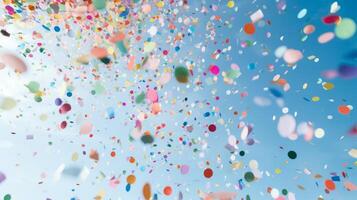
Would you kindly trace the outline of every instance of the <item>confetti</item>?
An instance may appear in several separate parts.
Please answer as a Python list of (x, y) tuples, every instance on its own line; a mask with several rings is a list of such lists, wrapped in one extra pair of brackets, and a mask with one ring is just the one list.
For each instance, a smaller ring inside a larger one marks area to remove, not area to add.
[(133, 0), (19, 1), (3, 0), (0, 7), (0, 147), (3, 162), (0, 166), (0, 188), (2, 200), (27, 199), (30, 193), (32, 199), (96, 199), (132, 199), (155, 200), (167, 199), (238, 200), (268, 199), (279, 200), (314, 199), (355, 199), (357, 174), (356, 147), (357, 125), (355, 108), (357, 75), (356, 22), (353, 3), (345, 1), (318, 2), (277, 0), (273, 1), (246, 1), (231, 0), (219, 1), (157, 0), (153, 1)]

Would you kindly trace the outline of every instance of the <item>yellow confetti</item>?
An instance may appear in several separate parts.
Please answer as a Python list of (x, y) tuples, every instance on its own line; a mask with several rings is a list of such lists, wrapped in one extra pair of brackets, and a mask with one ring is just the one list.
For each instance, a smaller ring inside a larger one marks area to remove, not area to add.
[(231, 0), (227, 2), (227, 7), (232, 8), (234, 7), (235, 3), (233, 0)]
[(71, 160), (73, 161), (77, 161), (79, 157), (78, 153), (76, 152), (72, 154), (72, 156)]
[(325, 82), (324, 84), (323, 82), (323, 88), (326, 90), (330, 90), (334, 88), (334, 84), (329, 82)]
[(160, 1), (156, 3), (156, 5), (159, 9), (160, 8), (164, 7), (164, 2), (162, 1)]
[(313, 96), (312, 99), (313, 102), (317, 102), (320, 101), (320, 97), (316, 96)]

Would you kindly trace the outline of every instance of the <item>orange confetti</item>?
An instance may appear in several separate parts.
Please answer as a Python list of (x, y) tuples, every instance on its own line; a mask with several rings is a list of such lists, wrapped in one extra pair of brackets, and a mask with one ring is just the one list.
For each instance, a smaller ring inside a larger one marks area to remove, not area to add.
[(103, 58), (107, 56), (107, 54), (108, 54), (106, 49), (105, 48), (97, 47), (93, 47), (91, 50), (91, 54), (95, 57), (101, 59), (99, 58)]
[(97, 161), (95, 162), (99, 161), (99, 155), (97, 151), (95, 150), (91, 150), (90, 153), (89, 157), (95, 161)]
[(329, 191), (335, 190), (336, 187), (334, 182), (331, 180), (325, 180), (325, 187), (329, 190), (331, 190)]
[(129, 162), (131, 163), (135, 163), (135, 158), (131, 156), (130, 158), (129, 156)]
[(170, 186), (166, 186), (163, 191), (163, 192), (166, 196), (170, 196), (172, 193), (172, 188)]
[(128, 184), (134, 184), (136, 182), (136, 178), (135, 175), (131, 175), (127, 176), (127, 180), (126, 178)]
[(343, 115), (348, 115), (350, 112), (350, 108), (346, 105), (340, 105), (338, 108), (339, 113)]
[(151, 191), (151, 187), (149, 183), (146, 183), (143, 187), (143, 195), (145, 199), (145, 200), (149, 200), (151, 197), (152, 196)]
[(255, 33), (255, 27), (253, 23), (248, 23), (244, 25), (243, 29), (246, 34), (251, 35)]

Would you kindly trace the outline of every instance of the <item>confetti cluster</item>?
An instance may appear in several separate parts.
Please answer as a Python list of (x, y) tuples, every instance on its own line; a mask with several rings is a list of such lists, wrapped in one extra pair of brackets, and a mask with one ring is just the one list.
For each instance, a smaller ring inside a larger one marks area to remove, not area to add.
[(261, 199), (286, 200), (309, 199), (325, 200), (334, 199), (352, 200), (357, 198), (357, 114), (355, 110), (357, 99), (357, 4), (352, 1), (317, 0), (313, 1), (259, 0), (51, 0), (0, 0), (0, 157), (0, 200), (36, 199), (51, 200), (63, 199), (72, 200), (118, 200), (136, 199), (141, 200), (188, 199), (217, 200), (254, 200)]

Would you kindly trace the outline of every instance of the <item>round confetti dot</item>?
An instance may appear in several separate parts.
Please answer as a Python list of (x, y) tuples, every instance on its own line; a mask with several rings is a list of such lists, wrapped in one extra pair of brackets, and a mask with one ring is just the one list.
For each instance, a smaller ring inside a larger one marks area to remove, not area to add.
[(339, 113), (343, 115), (348, 115), (350, 112), (350, 108), (346, 105), (340, 105), (338, 108)]
[(246, 34), (251, 35), (255, 33), (255, 27), (253, 23), (248, 23), (244, 25), (243, 29)]
[(71, 105), (67, 103), (64, 104), (60, 107), (59, 112), (61, 114), (65, 114), (71, 110)]
[(282, 111), (285, 115), (286, 114), (289, 112), (289, 108), (285, 107), (282, 109)]
[(135, 158), (131, 156), (130, 158), (129, 156), (129, 162), (131, 163), (135, 163), (136, 159)]
[(208, 127), (208, 130), (211, 132), (215, 132), (216, 130), (216, 126), (214, 124), (210, 124)]
[(252, 160), (249, 162), (249, 166), (252, 170), (257, 169), (258, 169), (259, 164), (258, 163), (256, 160)]
[(283, 195), (287, 195), (288, 194), (288, 190), (287, 189), (283, 189), (282, 192)]
[(136, 178), (135, 175), (131, 175), (127, 176), (127, 180), (126, 178), (128, 184), (134, 184), (136, 182)]
[(31, 4), (29, 6), (28, 4), (28, 8), (30, 11), (34, 11), (35, 10), (35, 6)]
[(3, 198), (5, 200), (11, 200), (11, 195), (10, 194), (6, 194)]
[(55, 32), (59, 32), (60, 31), (60, 27), (59, 26), (55, 26), (54, 28)]
[(175, 70), (174, 74), (177, 81), (181, 83), (187, 83), (189, 79), (189, 72), (187, 68), (185, 67), (179, 66), (181, 67), (176, 67)]
[(145, 144), (150, 144), (154, 142), (154, 139), (151, 135), (147, 134), (145, 136), (144, 134), (141, 138), (141, 141)]
[(66, 121), (62, 121), (60, 125), (61, 130), (62, 129), (65, 129), (67, 126), (67, 122)]
[(172, 188), (170, 186), (166, 186), (165, 188), (164, 186), (163, 192), (166, 196), (170, 196), (172, 193)]
[(62, 100), (60, 98), (56, 98), (55, 102), (56, 106), (60, 106), (62, 104)]
[(244, 151), (240, 151), (239, 154), (240, 156), (244, 156), (245, 154), (245, 152)]
[(187, 165), (182, 165), (180, 168), (181, 174), (188, 174), (189, 172), (190, 167)]
[(215, 65), (211, 65), (209, 68), (210, 73), (214, 75), (218, 75), (220, 71), (220, 68), (219, 67)]
[(334, 88), (334, 84), (329, 82), (325, 82), (324, 84), (323, 82), (323, 88), (326, 90), (330, 90)]
[(62, 100), (60, 98), (56, 98), (55, 101), (55, 105), (60, 106), (62, 104)]
[(206, 168), (204, 171), (204, 176), (207, 178), (211, 178), (213, 175), (213, 170), (210, 168)]
[(321, 128), (317, 128), (314, 133), (315, 137), (318, 138), (323, 138), (325, 134), (325, 131)]
[(288, 157), (291, 159), (296, 159), (297, 157), (297, 153), (294, 151), (289, 151), (288, 153)]
[(336, 187), (334, 182), (331, 180), (325, 180), (324, 184), (325, 184), (326, 189), (330, 190), (331, 191), (335, 190)]
[(233, 8), (235, 4), (236, 3), (232, 0), (231, 0), (227, 2), (227, 7), (229, 8)]
[(312, 34), (315, 30), (315, 26), (311, 25), (306, 25), (303, 30), (303, 32), (307, 35)]
[(244, 178), (247, 182), (251, 182), (254, 181), (255, 178), (253, 173), (251, 172), (247, 172), (244, 174)]
[(336, 36), (340, 39), (348, 39), (352, 37), (355, 34), (356, 30), (356, 25), (354, 21), (352, 19), (348, 18), (344, 18), (337, 24), (335, 28), (335, 32)]

